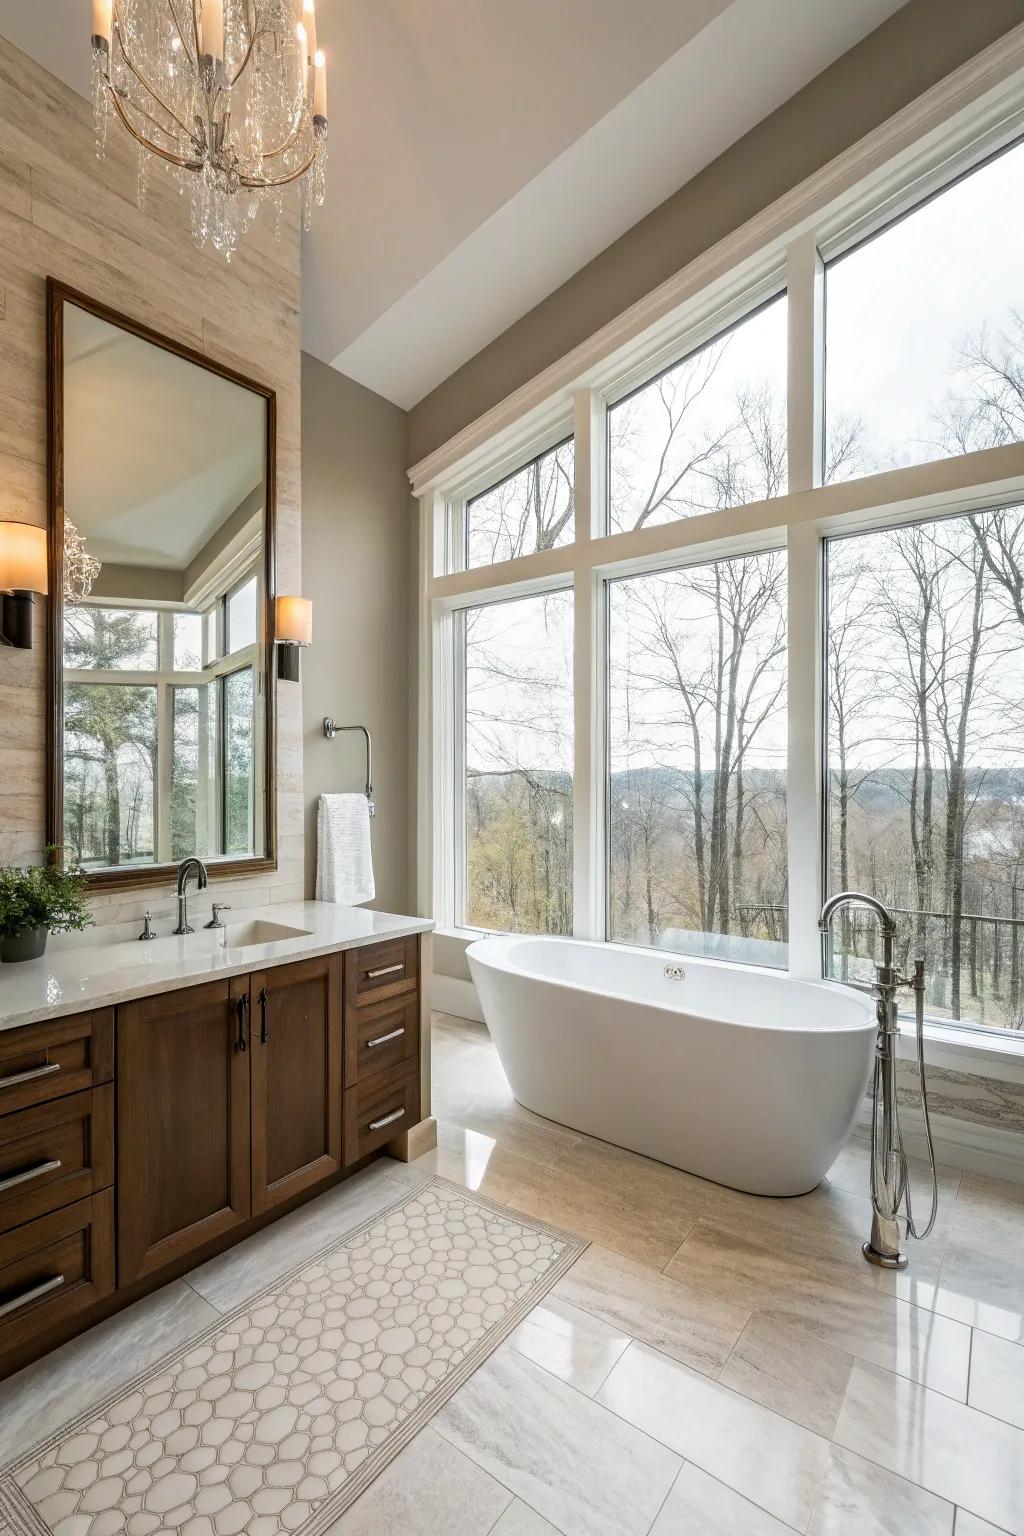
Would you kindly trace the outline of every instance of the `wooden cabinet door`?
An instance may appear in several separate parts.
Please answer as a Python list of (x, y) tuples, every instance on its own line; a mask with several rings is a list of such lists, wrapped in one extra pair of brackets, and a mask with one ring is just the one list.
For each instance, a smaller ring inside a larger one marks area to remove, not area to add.
[(198, 1249), (250, 1215), (250, 1041), (249, 978), (244, 976), (175, 991), (123, 1005), (118, 1010), (118, 1200), (119, 1284), (123, 1286)]
[(252, 1212), (263, 1212), (338, 1171), (341, 1167), (342, 1027), (341, 954), (334, 954), (264, 971), (250, 977), (252, 1004)]

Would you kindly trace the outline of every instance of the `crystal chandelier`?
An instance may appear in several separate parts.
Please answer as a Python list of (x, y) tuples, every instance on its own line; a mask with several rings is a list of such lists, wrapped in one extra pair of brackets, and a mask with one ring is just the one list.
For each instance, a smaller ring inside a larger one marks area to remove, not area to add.
[(93, 0), (92, 60), (97, 152), (103, 156), (109, 118), (113, 112), (139, 145), (140, 202), (144, 196), (146, 171), (154, 156), (168, 168), (182, 193), (190, 193), (193, 238), (200, 247), (208, 241), (229, 258), (264, 201), (274, 206), (279, 220), (285, 189), (300, 182), (304, 193), (304, 226), (308, 229), (312, 205), (323, 203), (327, 140), (326, 67), (323, 53), (317, 49), (314, 0)]
[(63, 529), (63, 599), (70, 604), (81, 602), (89, 596), (94, 582), (101, 569), (101, 562), (87, 553), (84, 538), (65, 514)]

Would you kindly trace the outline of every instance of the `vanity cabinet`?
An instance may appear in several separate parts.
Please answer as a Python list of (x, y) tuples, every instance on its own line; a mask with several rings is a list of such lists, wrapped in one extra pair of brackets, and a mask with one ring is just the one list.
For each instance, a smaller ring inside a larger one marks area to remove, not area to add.
[(104, 1009), (0, 1032), (0, 1379), (63, 1339), (250, 1232), (281, 1208), (326, 1187), (413, 1127), (420, 1118), (419, 943), (415, 936), (300, 960), (231, 978), (208, 980)]
[(336, 954), (267, 970), (249, 978), (252, 1014), (251, 1075), (252, 1157), (252, 1213), (263, 1212), (340, 1171), (342, 1164), (342, 1106), (340, 1090), (343, 1052), (342, 955)]
[(118, 1010), (117, 1091), (118, 1137), (118, 1280), (122, 1286), (176, 1261), (242, 1223), (250, 1214), (250, 1056), (251, 1018), (248, 977), (240, 977), (186, 988), (124, 1004)]

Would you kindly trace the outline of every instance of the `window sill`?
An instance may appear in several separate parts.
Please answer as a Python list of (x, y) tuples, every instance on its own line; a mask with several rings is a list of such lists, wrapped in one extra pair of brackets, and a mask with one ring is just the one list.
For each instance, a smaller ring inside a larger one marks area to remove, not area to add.
[[(1024, 1032), (1008, 1031), (1005, 1040), (998, 1035), (931, 1024), (925, 1024), (925, 1047), (926, 1063), (956, 1071), (967, 1071), (976, 1074), (984, 1067), (994, 1076), (1024, 1077)], [(901, 1020), (898, 1053), (901, 1059), (916, 1059), (915, 1029), (911, 1020)]]

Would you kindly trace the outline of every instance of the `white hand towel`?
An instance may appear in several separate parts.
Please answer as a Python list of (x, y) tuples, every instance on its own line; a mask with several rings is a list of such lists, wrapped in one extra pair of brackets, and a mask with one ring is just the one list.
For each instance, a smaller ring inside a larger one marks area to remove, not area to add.
[(371, 849), (369, 803), (364, 793), (321, 794), (318, 810), (316, 900), (354, 906), (372, 900), (375, 894)]

